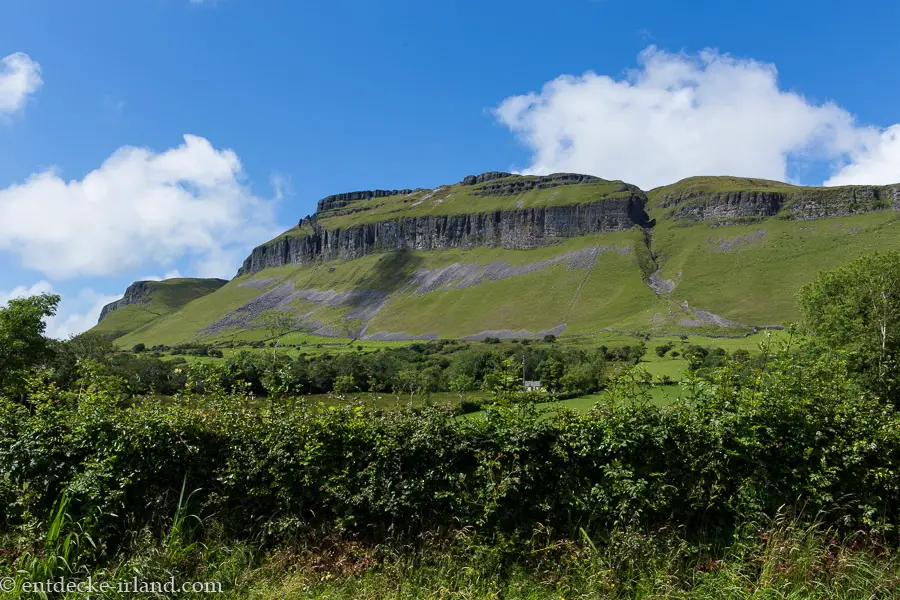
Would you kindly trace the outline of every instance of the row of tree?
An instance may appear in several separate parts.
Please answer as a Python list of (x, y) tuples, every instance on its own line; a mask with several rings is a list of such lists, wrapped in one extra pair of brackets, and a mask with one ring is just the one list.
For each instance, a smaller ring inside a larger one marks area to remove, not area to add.
[[(521, 378), (540, 379), (547, 390), (565, 394), (587, 393), (602, 388), (611, 363), (639, 363), (646, 350), (644, 344), (596, 349), (566, 348), (555, 344), (507, 346), (463, 343), (449, 339), (371, 352), (322, 353), (290, 359), (283, 355), (243, 352), (226, 361), (234, 383), (245, 382), (261, 395), (273, 391), (295, 394), (323, 393), (464, 391), (493, 388), (506, 369), (504, 362), (512, 359), (521, 366)], [(800, 291), (799, 302), (810, 341), (821, 353), (838, 353), (847, 358), (850, 371), (868, 389), (889, 400), (897, 401), (900, 383), (896, 357), (900, 351), (900, 252), (866, 255), (852, 263), (823, 274)], [(169, 395), (184, 386), (184, 377), (178, 359), (161, 360), (151, 355), (119, 353), (110, 341), (97, 334), (82, 334), (62, 343), (44, 336), (46, 318), (55, 314), (60, 296), (48, 294), (12, 300), (0, 310), (0, 388), (8, 395), (24, 395), (26, 375), (37, 365), (48, 367), (57, 386), (67, 388), (78, 381), (79, 364), (91, 360), (126, 380), (135, 395), (151, 391)], [(663, 344), (656, 352), (684, 355), (693, 371), (716, 368), (730, 359), (737, 364), (749, 364), (749, 353), (738, 350), (729, 356), (724, 350), (687, 344), (675, 349)], [(210, 356), (209, 347), (201, 348), (184, 347), (189, 353)]]

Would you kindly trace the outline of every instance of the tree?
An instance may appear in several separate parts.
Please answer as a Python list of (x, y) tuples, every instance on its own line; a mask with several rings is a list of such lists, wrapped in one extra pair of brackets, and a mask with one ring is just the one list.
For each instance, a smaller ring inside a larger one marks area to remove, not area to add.
[(465, 374), (458, 374), (450, 380), (449, 385), (450, 391), (457, 393), (460, 399), (460, 403), (464, 402), (467, 394), (471, 390), (475, 388), (476, 382), (474, 378)]
[(485, 378), (485, 383), (488, 387), (488, 391), (492, 391), (495, 395), (505, 392), (523, 391), (522, 363), (515, 356), (511, 356), (501, 361), (491, 373), (489, 377)]
[(333, 388), (333, 392), (342, 397), (353, 392), (356, 388), (354, 379), (352, 375), (340, 375), (335, 378)]
[(295, 323), (294, 316), (288, 312), (276, 309), (271, 309), (262, 313), (262, 323), (265, 330), (269, 336), (273, 341), (273, 364), (277, 357), (277, 348), (281, 337), (295, 329)]
[(868, 388), (883, 396), (896, 400), (900, 399), (900, 383), (897, 371), (897, 361), (900, 350), (900, 251), (864, 255), (848, 264), (831, 271), (821, 273), (815, 280), (801, 289), (798, 298), (806, 330), (812, 337), (811, 343), (819, 351), (839, 351), (846, 354), (849, 367)]
[(569, 366), (560, 380), (560, 384), (565, 392), (575, 394), (581, 394), (593, 391), (597, 384), (597, 378), (591, 364), (587, 363), (577, 363)]
[(554, 343), (558, 340), (554, 334), (548, 334), (543, 337), (543, 341), (546, 343)]
[(106, 335), (94, 332), (86, 332), (72, 336), (68, 340), (56, 343), (55, 356), (52, 363), (55, 382), (63, 388), (71, 387), (79, 377), (79, 364), (88, 361), (104, 366), (109, 366), (117, 348)]
[(53, 342), (45, 337), (46, 325), (44, 319), (55, 315), (60, 299), (60, 295), (48, 294), (10, 300), (5, 307), (0, 308), (0, 391), (7, 391), (21, 396), (25, 376), (28, 370), (44, 362), (53, 355)]
[(562, 377), (565, 373), (565, 368), (562, 362), (551, 356), (546, 359), (541, 366), (541, 380), (544, 387), (551, 392), (559, 391)]
[(421, 392), (423, 387), (423, 379), (419, 370), (415, 367), (411, 367), (400, 371), (397, 376), (397, 383), (401, 391), (405, 391), (409, 393), (411, 402), (415, 394)]

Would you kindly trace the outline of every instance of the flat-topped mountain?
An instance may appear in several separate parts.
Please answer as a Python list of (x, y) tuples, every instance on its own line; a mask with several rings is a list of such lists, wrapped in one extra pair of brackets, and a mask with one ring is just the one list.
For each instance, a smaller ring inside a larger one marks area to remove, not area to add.
[[(562, 335), (612, 330), (649, 333), (700, 332), (711, 335), (739, 335), (760, 326), (777, 326), (795, 318), (793, 293), (820, 270), (840, 265), (867, 251), (899, 247), (900, 186), (807, 187), (760, 179), (732, 177), (694, 177), (646, 192), (625, 182), (577, 174), (527, 176), (494, 171), (465, 177), (460, 182), (431, 189), (369, 190), (338, 194), (321, 199), (315, 214), (302, 218), (296, 226), (251, 251), (233, 281), (212, 283), (191, 300), (140, 323), (138, 328), (117, 327), (123, 345), (261, 337), (260, 313), (273, 308), (293, 313), (298, 331), (332, 336), (395, 339), (447, 337), (530, 336), (551, 332)], [(131, 289), (97, 328), (109, 329), (107, 321), (124, 307), (141, 307), (142, 286)]]
[(468, 176), (461, 183), (428, 190), (361, 191), (327, 197), (319, 201), (316, 215), (302, 219), (297, 227), (271, 241), (256, 248), (244, 262), (239, 274), (251, 274), (268, 267), (309, 264), (318, 260), (359, 258), (370, 253), (400, 249), (429, 250), (484, 246), (518, 249), (534, 248), (564, 238), (604, 232), (623, 231), (635, 226), (648, 226), (649, 219), (645, 211), (647, 195), (635, 186), (585, 175), (557, 174), (542, 177), (490, 172), (475, 176)]

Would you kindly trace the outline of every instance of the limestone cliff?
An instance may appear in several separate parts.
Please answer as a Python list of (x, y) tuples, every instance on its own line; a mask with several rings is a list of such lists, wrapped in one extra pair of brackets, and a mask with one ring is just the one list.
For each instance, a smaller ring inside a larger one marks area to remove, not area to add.
[(316, 214), (301, 220), (298, 227), (251, 251), (237, 275), (251, 274), (272, 266), (303, 265), (325, 260), (351, 260), (371, 253), (401, 249), (440, 250), (463, 247), (484, 246), (524, 249), (549, 244), (562, 238), (625, 230), (635, 226), (649, 228), (654, 225), (644, 210), (662, 209), (664, 218), (689, 221), (737, 222), (747, 219), (776, 218), (802, 220), (849, 215), (889, 209), (900, 210), (900, 185), (880, 186), (803, 187), (770, 180), (730, 177), (694, 177), (646, 193), (632, 185), (581, 174), (561, 173), (544, 176), (522, 176), (504, 172), (493, 171), (465, 177), (460, 183), (431, 190), (412, 189), (360, 191), (329, 196), (319, 201)]
[(457, 215), (440, 215), (399, 218), (340, 229), (329, 230), (312, 221), (313, 232), (305, 235), (285, 236), (255, 248), (240, 268), (239, 275), (253, 273), (266, 268), (291, 264), (302, 265), (321, 260), (357, 258), (373, 252), (401, 249), (432, 250), (477, 246), (498, 246), (514, 249), (532, 248), (563, 238), (605, 232), (626, 230), (636, 225), (644, 226), (648, 223), (643, 195), (636, 193), (632, 198), (609, 200), (581, 205), (557, 206)]
[[(636, 225), (647, 227), (649, 220), (645, 211), (646, 195), (638, 187), (618, 181), (610, 182), (593, 176), (564, 173), (545, 176), (524, 176), (492, 171), (466, 177), (458, 184), (430, 190), (369, 190), (329, 196), (319, 201), (316, 214), (301, 220), (298, 227), (271, 241), (255, 248), (239, 270), (238, 275), (254, 273), (265, 268), (287, 265), (303, 265), (322, 260), (351, 260), (371, 253), (401, 249), (434, 250), (478, 246), (494, 246), (515, 249), (534, 248), (562, 238), (598, 233), (626, 230)], [(525, 205), (522, 198), (530, 198), (531, 205)], [(426, 202), (429, 209), (422, 210), (421, 205)]]
[[(760, 180), (746, 180), (748, 189), (738, 190), (716, 190), (713, 185), (722, 183), (713, 178), (691, 178), (701, 180), (695, 184), (688, 180), (651, 192), (655, 205), (666, 210), (667, 215), (677, 220), (726, 221), (749, 217), (776, 217), (803, 220), (849, 215), (887, 209), (900, 209), (900, 185), (879, 186), (804, 187)], [(718, 178), (724, 180), (726, 184), (734, 184), (726, 178)]]
[(105, 305), (101, 311), (98, 323), (103, 320), (109, 313), (128, 305), (141, 304), (148, 303), (152, 292), (152, 282), (148, 281), (138, 281), (131, 284), (126, 290), (123, 298)]

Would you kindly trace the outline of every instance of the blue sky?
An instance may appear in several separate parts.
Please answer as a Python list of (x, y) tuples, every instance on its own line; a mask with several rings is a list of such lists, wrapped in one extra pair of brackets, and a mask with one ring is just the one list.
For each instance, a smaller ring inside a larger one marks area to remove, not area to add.
[(357, 189), (438, 186), (484, 170), (581, 171), (650, 187), (695, 174), (735, 174), (777, 178), (807, 184), (900, 182), (900, 90), (899, 4), (891, 2), (644, 2), (572, 0), (507, 2), (164, 0), (27, 1), (0, 4), (0, 106), (0, 302), (17, 293), (51, 289), (64, 295), (61, 314), (50, 329), (61, 336), (89, 327), (100, 307), (136, 278), (177, 274), (231, 276), (245, 251), (314, 211), (315, 203), (323, 195)]

